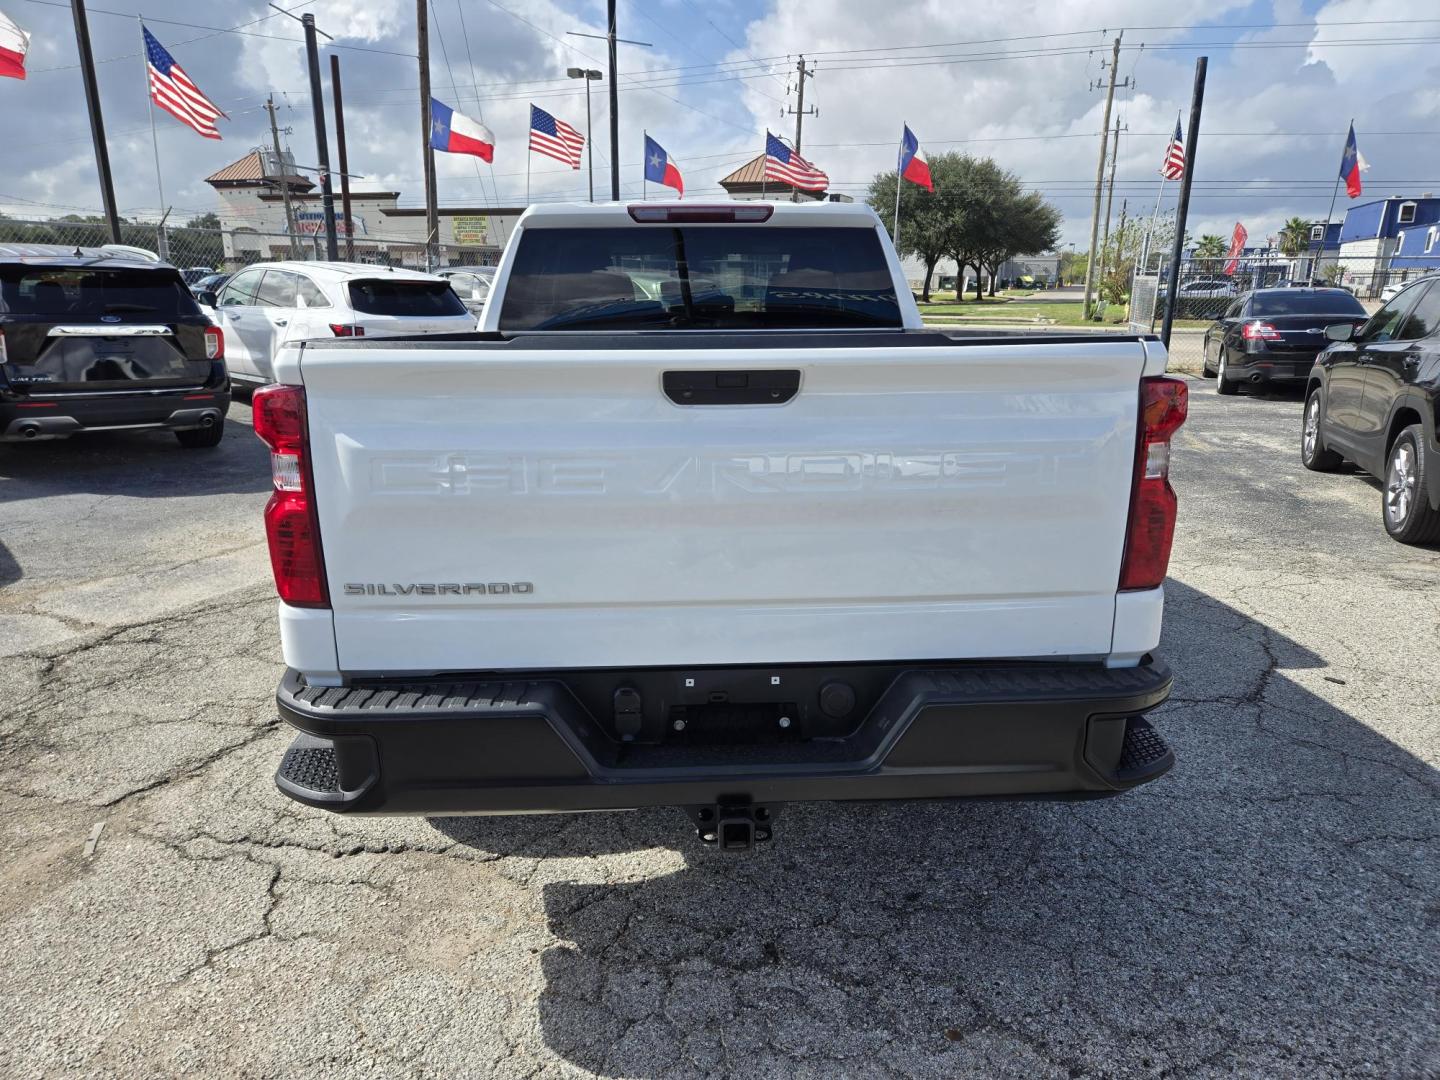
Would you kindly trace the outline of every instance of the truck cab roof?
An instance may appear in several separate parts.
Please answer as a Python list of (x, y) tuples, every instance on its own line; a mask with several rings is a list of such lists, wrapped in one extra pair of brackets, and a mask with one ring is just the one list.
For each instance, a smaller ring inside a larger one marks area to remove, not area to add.
[(561, 203), (531, 206), (520, 219), (519, 226), (527, 228), (570, 227), (626, 227), (641, 224), (667, 224), (662, 214), (673, 214), (673, 222), (694, 225), (763, 224), (768, 226), (837, 227), (875, 228), (881, 222), (871, 206), (860, 203), (807, 202), (801, 203), (718, 199), (710, 202), (660, 201), (588, 203)]

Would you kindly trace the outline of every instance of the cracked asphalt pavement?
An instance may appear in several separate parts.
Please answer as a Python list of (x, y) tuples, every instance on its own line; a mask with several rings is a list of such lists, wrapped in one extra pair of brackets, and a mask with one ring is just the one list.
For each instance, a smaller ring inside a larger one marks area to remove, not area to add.
[(741, 858), (701, 849), (678, 811), (498, 819), (342, 819), (284, 801), (270, 779), (288, 738), (271, 705), (281, 666), (259, 512), (267, 493), (266, 460), (240, 403), (217, 452), (183, 452), (164, 436), (128, 435), (0, 448), (0, 1043), (0, 1076), (911, 1077), (1440, 1076), (1440, 551), (1400, 547), (1382, 531), (1378, 485), (1357, 474), (1306, 474), (1297, 458), (1301, 404), (1292, 397), (1222, 399), (1198, 381), (1173, 468), (1182, 503), (1162, 650), (1177, 675), (1175, 698), (1151, 717), (1180, 759), (1171, 775), (1124, 798), (1088, 803), (939, 803), (791, 806), (770, 845)]

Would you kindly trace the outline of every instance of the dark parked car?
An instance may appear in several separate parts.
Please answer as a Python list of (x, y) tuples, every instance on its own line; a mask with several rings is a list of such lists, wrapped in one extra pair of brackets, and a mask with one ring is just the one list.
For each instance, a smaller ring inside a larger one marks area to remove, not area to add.
[(186, 448), (218, 445), (230, 396), (221, 332), (204, 316), (175, 267), (110, 251), (62, 246), (0, 244), (0, 442), (62, 438), (85, 431), (130, 428), (171, 430)]
[(1363, 305), (1345, 289), (1327, 288), (1271, 288), (1248, 292), (1235, 299), (1206, 331), (1204, 339), (1204, 375), (1215, 378), (1218, 394), (1235, 394), (1242, 383), (1305, 383), (1318, 354), (1330, 343), (1325, 336), (1326, 326), (1343, 323), (1357, 328), (1367, 318)]
[(218, 293), (232, 275), (224, 272), (214, 272), (189, 283), (190, 291), (198, 298), (202, 292)]
[(1308, 385), (1301, 440), (1302, 463), (1310, 470), (1332, 472), (1346, 459), (1382, 481), (1382, 520), (1391, 537), (1406, 543), (1440, 543), (1440, 446), (1437, 442), (1437, 415), (1440, 411), (1440, 277), (1416, 280), (1388, 302), (1357, 330), (1346, 320), (1327, 327), (1325, 336), (1335, 342), (1320, 356)]

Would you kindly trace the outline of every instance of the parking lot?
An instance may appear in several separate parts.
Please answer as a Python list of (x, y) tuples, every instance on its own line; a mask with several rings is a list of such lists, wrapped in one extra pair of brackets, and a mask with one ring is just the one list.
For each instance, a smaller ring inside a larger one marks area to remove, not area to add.
[(499, 819), (341, 819), (285, 801), (270, 780), (288, 737), (271, 700), (282, 667), (260, 514), (269, 486), (266, 456), (238, 402), (218, 451), (182, 452), (170, 437), (132, 434), (0, 448), (0, 865), (0, 1075), (806, 1076), (1437, 1076), (1440, 1062), (1440, 551), (1394, 544), (1381, 526), (1379, 484), (1354, 473), (1308, 474), (1297, 457), (1301, 402), (1293, 395), (1217, 397), (1210, 382), (1191, 382), (1191, 419), (1176, 442), (1175, 479), (1182, 501), (1162, 651), (1176, 673), (1175, 697), (1153, 717), (1180, 759), (1171, 775), (1128, 796), (1100, 802), (790, 806), (771, 845), (737, 858), (701, 849), (679, 811)]

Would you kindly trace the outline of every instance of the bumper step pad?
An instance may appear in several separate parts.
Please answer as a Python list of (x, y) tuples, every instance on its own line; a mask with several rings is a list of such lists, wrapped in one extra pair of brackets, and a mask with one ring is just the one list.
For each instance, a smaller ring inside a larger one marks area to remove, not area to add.
[(1131, 784), (1160, 775), (1169, 770), (1175, 762), (1174, 754), (1163, 738), (1144, 717), (1133, 717), (1128, 720), (1120, 757), (1116, 770), (1116, 781)]
[[(338, 794), (340, 790), (339, 773), (336, 751), (333, 745), (302, 736), (296, 739), (286, 751), (279, 769), (279, 775), (297, 787), (318, 794)], [(301, 743), (319, 743), (311, 745)]]

